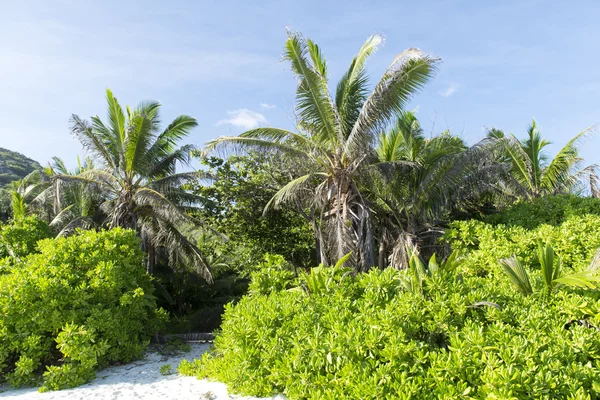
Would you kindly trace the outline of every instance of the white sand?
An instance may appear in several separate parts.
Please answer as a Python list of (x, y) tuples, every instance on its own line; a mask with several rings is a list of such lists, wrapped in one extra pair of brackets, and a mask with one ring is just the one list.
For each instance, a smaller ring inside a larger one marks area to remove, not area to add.
[(171, 357), (166, 357), (156, 353), (149, 353), (145, 359), (124, 365), (111, 367), (97, 372), (96, 379), (85, 385), (73, 389), (42, 393), (37, 392), (37, 388), (15, 389), (0, 386), (0, 398), (4, 399), (27, 400), (52, 400), (65, 399), (69, 400), (86, 399), (156, 399), (191, 400), (256, 399), (250, 397), (230, 396), (225, 385), (217, 382), (210, 382), (192, 377), (181, 376), (177, 374), (163, 376), (160, 372), (161, 365), (170, 364), (174, 372), (182, 359), (190, 360), (200, 357), (202, 353), (210, 349), (208, 344), (193, 345), (190, 352)]

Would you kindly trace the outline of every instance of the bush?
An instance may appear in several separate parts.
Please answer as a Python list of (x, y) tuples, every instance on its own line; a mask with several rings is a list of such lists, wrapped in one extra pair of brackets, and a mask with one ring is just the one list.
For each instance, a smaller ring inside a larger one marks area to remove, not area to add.
[(536, 199), (532, 202), (520, 202), (505, 210), (500, 213), (487, 216), (482, 221), (495, 225), (500, 224), (512, 226), (519, 226), (529, 229), (533, 229), (541, 225), (546, 224), (555, 226), (561, 224), (571, 217), (582, 216), (587, 214), (600, 215), (600, 199), (587, 197), (581, 197), (570, 194), (564, 195), (550, 196)]
[(249, 294), (267, 294), (276, 291), (284, 290), (292, 287), (295, 277), (295, 273), (291, 271), (283, 256), (267, 254), (264, 257), (264, 262), (259, 265), (258, 269), (251, 273), (251, 281), (248, 290)]
[(556, 226), (548, 225), (541, 225), (534, 229), (529, 230), (520, 226), (494, 225), (474, 220), (453, 222), (446, 234), (446, 238), (453, 248), (468, 256), (462, 266), (464, 272), (468, 274), (477, 274), (481, 275), (494, 274), (500, 271), (498, 260), (515, 255), (529, 265), (539, 266), (536, 256), (537, 243), (540, 239), (544, 242), (551, 242), (556, 252), (562, 259), (564, 265), (577, 270), (588, 264), (600, 245), (600, 216), (596, 215), (570, 216), (561, 224)]
[(0, 370), (13, 386), (29, 385), (40, 382), (39, 374), (44, 371), (42, 390), (73, 387), (90, 380), (94, 375), (94, 370), (115, 362), (126, 362), (141, 356), (150, 338), (164, 318), (164, 312), (157, 310), (152, 292), (152, 283), (143, 266), (143, 256), (135, 232), (119, 229), (107, 231), (80, 231), (77, 235), (66, 238), (41, 240), (38, 244), (40, 254), (32, 254), (12, 268), (10, 273), (0, 277)]
[[(299, 277), (303, 289), (274, 291), (268, 294), (253, 294), (226, 308), (221, 334), (215, 339), (213, 351), (193, 362), (183, 361), (179, 367), (180, 373), (224, 381), (232, 390), (246, 395), (267, 396), (282, 392), (291, 399), (392, 398), (528, 398), (534, 394), (549, 398), (596, 398), (600, 393), (600, 332), (592, 327), (600, 325), (600, 307), (597, 294), (561, 290), (552, 299), (518, 295), (507, 279), (495, 280), (474, 276), (462, 277), (453, 273), (431, 275), (418, 290), (406, 290), (404, 284), (411, 271), (375, 270), (352, 279), (343, 271), (323, 268), (311, 273), (313, 282), (325, 282), (318, 285), (309, 284), (308, 274)], [(587, 324), (572, 323), (587, 318)]]
[(0, 259), (8, 257), (15, 258), (21, 258), (35, 251), (37, 243), (40, 240), (52, 237), (49, 226), (37, 216), (27, 216), (29, 217), (19, 218), (8, 223), (0, 226)]

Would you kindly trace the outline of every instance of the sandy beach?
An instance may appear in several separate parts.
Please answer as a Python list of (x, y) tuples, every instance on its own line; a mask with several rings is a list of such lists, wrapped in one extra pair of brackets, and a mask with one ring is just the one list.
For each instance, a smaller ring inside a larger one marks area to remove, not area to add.
[[(97, 377), (92, 382), (73, 389), (43, 393), (39, 393), (36, 388), (14, 389), (4, 386), (0, 388), (0, 399), (29, 400), (51, 400), (124, 399), (204, 400), (241, 399), (252, 400), (257, 398), (229, 395), (226, 387), (223, 383), (199, 380), (194, 377), (181, 376), (175, 372), (180, 360), (198, 358), (209, 349), (209, 344), (194, 344), (189, 352), (167, 357), (155, 352), (148, 353), (145, 359), (123, 365), (111, 367), (97, 372)], [(170, 364), (174, 373), (170, 375), (162, 375), (160, 372), (161, 366)]]

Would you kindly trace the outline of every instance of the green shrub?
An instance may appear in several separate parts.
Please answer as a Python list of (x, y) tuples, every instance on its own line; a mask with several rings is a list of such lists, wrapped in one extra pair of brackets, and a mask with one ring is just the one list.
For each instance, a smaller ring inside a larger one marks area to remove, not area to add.
[(60, 389), (79, 385), (93, 378), (95, 369), (114, 362), (126, 362), (141, 356), (151, 336), (165, 318), (163, 310), (157, 310), (152, 292), (152, 283), (143, 266), (143, 257), (135, 232), (119, 229), (107, 231), (80, 231), (77, 235), (65, 238), (43, 240), (38, 243), (39, 253), (30, 255), (11, 269), (9, 274), (0, 276), (0, 370), (12, 385), (17, 386), (39, 383), (39, 374), (45, 370), (42, 389)]
[(174, 374), (174, 372), (171, 365), (169, 364), (165, 364), (160, 367), (160, 374), (166, 376)]
[(8, 223), (0, 226), (0, 259), (8, 257), (13, 258), (21, 258), (35, 251), (37, 243), (40, 240), (52, 237), (49, 225), (36, 216), (28, 216), (23, 218), (19, 218)]
[[(425, 277), (420, 291), (408, 291), (402, 286), (412, 271), (375, 270), (350, 280), (343, 270), (321, 269), (312, 272), (314, 281), (329, 283), (318, 290), (284, 290), (246, 296), (237, 305), (227, 305), (221, 334), (215, 339), (213, 351), (192, 362), (184, 361), (179, 366), (179, 373), (224, 381), (233, 391), (248, 395), (265, 396), (282, 393), (292, 399), (340, 399), (344, 398), (381, 399), (410, 398), (421, 399), (440, 398), (529, 398), (533, 395), (549, 398), (596, 398), (600, 393), (600, 332), (592, 326), (600, 326), (600, 308), (595, 291), (585, 294), (568, 290), (559, 291), (552, 299), (518, 295), (507, 278), (497, 280), (448, 272)], [(307, 274), (299, 277), (301, 287), (308, 287)], [(572, 323), (587, 318), (587, 324)]]
[(551, 196), (536, 199), (532, 202), (520, 202), (505, 210), (500, 213), (487, 216), (483, 220), (494, 225), (499, 224), (514, 226), (520, 226), (530, 230), (544, 224), (553, 225), (559, 225), (571, 217), (589, 214), (600, 215), (600, 199), (588, 197), (582, 197), (570, 194)]
[(482, 275), (494, 274), (500, 271), (498, 261), (515, 255), (527, 265), (539, 266), (536, 254), (538, 241), (550, 242), (566, 268), (578, 270), (587, 265), (600, 245), (600, 215), (571, 216), (558, 226), (541, 225), (534, 229), (529, 230), (520, 226), (494, 225), (474, 220), (453, 222), (445, 236), (453, 248), (468, 256), (461, 266), (463, 272)]
[(258, 269), (251, 273), (251, 282), (248, 288), (249, 294), (268, 294), (272, 292), (287, 289), (293, 286), (295, 279), (295, 273), (291, 271), (283, 256), (277, 255), (265, 254), (263, 263), (259, 264)]

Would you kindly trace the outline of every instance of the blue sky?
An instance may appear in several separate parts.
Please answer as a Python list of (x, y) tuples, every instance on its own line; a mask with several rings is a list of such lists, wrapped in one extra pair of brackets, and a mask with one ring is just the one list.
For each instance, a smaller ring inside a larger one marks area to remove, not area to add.
[[(483, 137), (486, 127), (497, 127), (522, 137), (532, 117), (536, 118), (543, 134), (556, 144), (550, 150), (555, 151), (572, 136), (600, 119), (600, 1), (422, 1), (418, 2), (348, 1), (141, 1), (4, 1), (0, 18), (0, 146), (16, 150), (45, 164), (55, 154), (72, 166), (83, 150), (68, 131), (68, 119), (74, 113), (84, 117), (105, 114), (104, 90), (110, 87), (122, 103), (133, 105), (144, 99), (158, 99), (163, 105), (164, 123), (184, 112), (198, 118), (199, 126), (189, 138), (197, 146), (216, 136), (239, 133), (257, 124), (292, 128), (295, 83), (288, 65), (279, 61), (288, 26), (317, 41), (327, 57), (333, 87), (362, 43), (373, 32), (385, 35), (385, 45), (369, 60), (368, 69), (372, 82), (378, 80), (395, 55), (409, 47), (417, 47), (444, 59), (436, 78), (413, 101), (410, 108), (418, 107), (418, 116), (427, 132), (439, 132), (447, 128), (472, 143)], [(600, 134), (585, 144), (582, 153), (588, 163), (600, 161)]]

